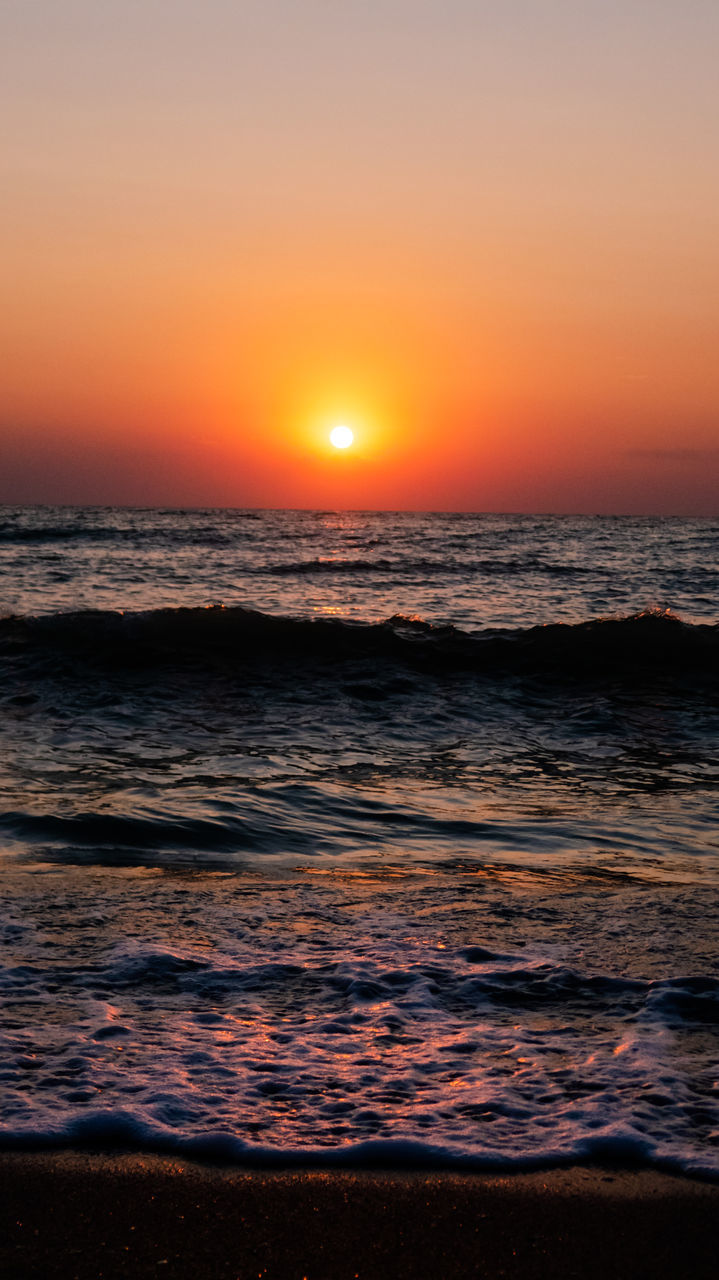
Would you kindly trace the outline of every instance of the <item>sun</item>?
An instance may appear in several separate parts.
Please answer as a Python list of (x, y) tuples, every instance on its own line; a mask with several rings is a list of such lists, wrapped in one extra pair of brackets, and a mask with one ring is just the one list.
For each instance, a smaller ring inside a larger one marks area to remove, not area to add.
[(347, 425), (337, 425), (331, 431), (329, 437), (331, 444), (338, 449), (346, 449), (352, 445), (354, 438), (354, 433)]

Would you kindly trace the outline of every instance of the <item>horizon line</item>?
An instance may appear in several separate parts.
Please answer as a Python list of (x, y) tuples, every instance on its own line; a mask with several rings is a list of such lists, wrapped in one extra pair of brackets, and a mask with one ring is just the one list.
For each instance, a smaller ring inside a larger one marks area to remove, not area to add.
[(174, 512), (227, 512), (309, 514), (464, 516), (471, 517), (586, 519), (629, 520), (689, 520), (706, 521), (719, 519), (719, 512), (686, 514), (676, 512), (586, 511), (549, 509), (525, 510), (513, 510), (460, 508), (406, 507), (362, 507), (239, 505), (191, 503), (132, 503), (49, 501), (15, 501), (0, 499), (0, 508), (19, 509), (23, 508), (104, 511), (112, 510), (146, 512), (153, 511)]

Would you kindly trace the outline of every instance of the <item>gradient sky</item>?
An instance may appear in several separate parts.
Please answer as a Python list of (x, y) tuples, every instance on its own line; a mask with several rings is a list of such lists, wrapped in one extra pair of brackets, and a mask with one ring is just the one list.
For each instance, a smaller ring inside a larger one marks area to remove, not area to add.
[[(719, 6), (715, 0), (492, 0), (60, 0), (0, 0), (1, 236), (0, 501), (719, 514)], [(337, 421), (355, 427), (356, 445), (341, 455), (326, 438)]]

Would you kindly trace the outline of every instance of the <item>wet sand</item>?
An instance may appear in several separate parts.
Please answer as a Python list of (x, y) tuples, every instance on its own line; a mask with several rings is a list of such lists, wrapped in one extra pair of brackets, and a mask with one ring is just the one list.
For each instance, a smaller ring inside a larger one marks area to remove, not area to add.
[(434, 1277), (540, 1278), (552, 1277), (612, 1280), (715, 1277), (719, 1239), (719, 1186), (655, 1173), (583, 1168), (507, 1176), (443, 1173), (316, 1171), (261, 1172), (202, 1165), (167, 1157), (56, 1153), (0, 1154), (0, 1274), (8, 1280), (30, 1277), (94, 1280), (118, 1277), (241, 1280), (257, 1277), (326, 1280)]

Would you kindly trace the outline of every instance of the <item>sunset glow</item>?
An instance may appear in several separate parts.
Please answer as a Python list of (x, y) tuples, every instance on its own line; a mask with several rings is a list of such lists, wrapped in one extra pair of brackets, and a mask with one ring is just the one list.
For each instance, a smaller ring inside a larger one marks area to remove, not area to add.
[(0, 6), (0, 169), (0, 849), (3, 871), (0, 1180), (5, 1190), (0, 1276), (215, 1276), (614, 1277), (714, 1276), (719, 1180), (716, 1050), (717, 746), (719, 647), (719, 3), (715, 0), (116, 0), (13, 0)]
[[(262, 506), (698, 513), (715, 512), (719, 487), (719, 365), (716, 360), (719, 255), (713, 217), (719, 198), (715, 155), (719, 105), (714, 52), (719, 31), (716, 5), (607, 7), (467, 4), (315, 5), (210, 3), (205, 12), (181, 5), (169, 36), (159, 7), (104, 8), (77, 0), (70, 25), (57, 5), (7, 6), (0, 21), (8, 69), (2, 80), (4, 204), (0, 395), (0, 499)], [(328, 435), (348, 412), (356, 428), (351, 467), (339, 477)]]

